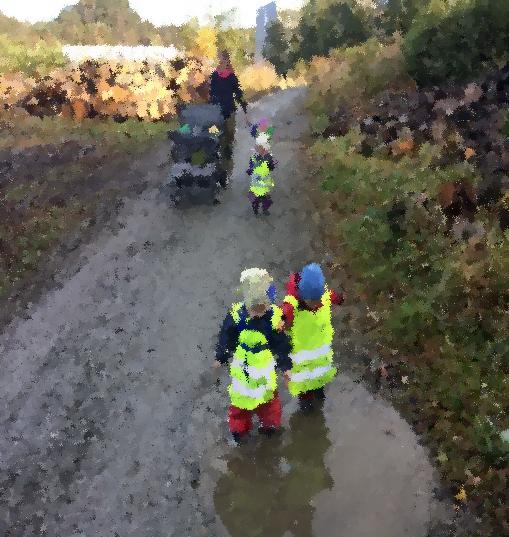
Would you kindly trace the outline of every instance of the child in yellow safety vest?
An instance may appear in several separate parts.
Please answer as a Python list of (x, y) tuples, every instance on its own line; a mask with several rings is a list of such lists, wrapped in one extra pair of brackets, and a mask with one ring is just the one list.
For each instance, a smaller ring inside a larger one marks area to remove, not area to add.
[(298, 397), (301, 410), (312, 410), (314, 400), (322, 401), (325, 397), (324, 388), (334, 377), (337, 371), (334, 365), (332, 345), (334, 331), (332, 326), (331, 313), (332, 305), (339, 305), (343, 303), (344, 296), (328, 289), (320, 265), (313, 263), (304, 267), (301, 272), (292, 274), (287, 285), (287, 294), (282, 305), (285, 330), (289, 333), (291, 344), (291, 369), (286, 375), (289, 390), (292, 395)]
[(260, 204), (265, 215), (269, 215), (269, 209), (272, 204), (272, 200), (270, 194), (274, 187), (274, 182), (271, 173), (276, 168), (276, 163), (270, 153), (270, 144), (268, 134), (262, 133), (256, 137), (255, 145), (256, 153), (251, 157), (247, 174), (251, 177), (250, 188), (248, 197), (252, 205), (254, 214), (258, 215)]
[(288, 357), (290, 349), (287, 335), (283, 331), (282, 312), (274, 303), (274, 289), (270, 275), (263, 269), (253, 268), (244, 271), (241, 275), (241, 288), (244, 301), (233, 305), (223, 322), (216, 349), (216, 367), (227, 364), (232, 357), (230, 368), (231, 382), (228, 390), (230, 397), (230, 407), (228, 413), (229, 428), (236, 442), (241, 442), (251, 430), (253, 413), (260, 419), (259, 432), (269, 434), (281, 426), (281, 403), (278, 395), (276, 369), (287, 371), (291, 366)]

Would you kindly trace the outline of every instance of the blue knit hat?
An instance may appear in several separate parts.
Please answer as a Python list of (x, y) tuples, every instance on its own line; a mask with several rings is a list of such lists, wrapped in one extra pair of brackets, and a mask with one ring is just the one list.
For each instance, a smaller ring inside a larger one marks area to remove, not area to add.
[(325, 291), (325, 279), (321, 267), (316, 263), (312, 263), (305, 266), (300, 275), (300, 280), (298, 285), (299, 295), (302, 300), (319, 300), (323, 295)]

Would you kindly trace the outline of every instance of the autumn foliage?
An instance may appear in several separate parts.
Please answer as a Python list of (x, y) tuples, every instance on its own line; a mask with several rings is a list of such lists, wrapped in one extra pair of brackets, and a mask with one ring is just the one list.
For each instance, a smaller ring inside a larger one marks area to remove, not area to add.
[(177, 103), (199, 102), (206, 100), (208, 93), (208, 80), (211, 68), (195, 58), (168, 62), (149, 62), (89, 61), (54, 70), (46, 77), (27, 77), (19, 73), (3, 75), (0, 79), (0, 105), (4, 108), (23, 108), (33, 115), (43, 116), (58, 115), (79, 120), (89, 117), (111, 117), (121, 120), (136, 118), (144, 120), (159, 120), (175, 116)]

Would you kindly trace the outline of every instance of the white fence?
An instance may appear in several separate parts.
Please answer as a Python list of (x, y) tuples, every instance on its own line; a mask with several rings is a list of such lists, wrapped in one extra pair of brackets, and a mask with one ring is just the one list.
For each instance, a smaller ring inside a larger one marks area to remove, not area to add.
[(150, 46), (118, 46), (98, 45), (92, 46), (70, 45), (65, 45), (62, 49), (64, 55), (72, 62), (80, 62), (88, 59), (97, 60), (117, 60), (140, 61), (146, 60), (161, 61), (167, 61), (183, 56), (182, 52), (174, 47)]

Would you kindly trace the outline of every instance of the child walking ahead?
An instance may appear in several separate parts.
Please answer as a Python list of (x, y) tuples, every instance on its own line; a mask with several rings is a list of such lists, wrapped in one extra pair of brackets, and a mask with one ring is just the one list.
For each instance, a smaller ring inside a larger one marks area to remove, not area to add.
[(253, 268), (242, 272), (240, 281), (244, 302), (234, 304), (223, 322), (217, 346), (215, 368), (227, 363), (232, 354), (233, 359), (230, 365), (231, 384), (228, 389), (231, 403), (228, 414), (229, 429), (237, 443), (241, 442), (251, 430), (253, 412), (257, 415), (260, 421), (259, 433), (270, 434), (281, 426), (281, 404), (277, 390), (276, 366), (284, 372), (291, 367), (288, 356), (290, 350), (288, 338), (282, 331), (282, 311), (276, 306), (271, 304), (273, 297), (272, 279), (265, 269)]
[(255, 154), (251, 157), (247, 173), (251, 178), (250, 189), (248, 197), (252, 205), (254, 214), (258, 215), (260, 204), (265, 215), (269, 215), (269, 209), (272, 204), (270, 193), (274, 187), (274, 182), (271, 173), (275, 168), (275, 162), (270, 152), (270, 142), (267, 134), (263, 133), (258, 135), (256, 139)]

